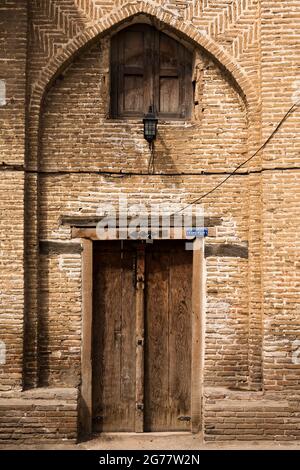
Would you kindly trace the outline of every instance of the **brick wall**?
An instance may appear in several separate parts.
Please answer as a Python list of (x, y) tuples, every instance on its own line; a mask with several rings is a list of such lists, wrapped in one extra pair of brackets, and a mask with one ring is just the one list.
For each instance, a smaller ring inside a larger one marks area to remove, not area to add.
[(0, 231), (1, 235), (0, 258), (0, 275), (1, 279), (0, 290), (0, 339), (6, 351), (5, 363), (0, 366), (0, 390), (7, 390), (11, 388), (21, 388), (22, 384), (22, 375), (23, 363), (22, 359), (23, 347), (24, 298), (23, 267), (23, 219), (24, 179), (22, 173), (8, 172), (2, 172), (0, 182)]
[(0, 107), (0, 168), (1, 172), (0, 181), (0, 340), (6, 349), (6, 363), (0, 367), (0, 390), (22, 387), (22, 365), (24, 306), (23, 262), (23, 251), (24, 187), (24, 176), (22, 171), (16, 172), (9, 168), (10, 164), (20, 165), (24, 164), (25, 148), (25, 80), (27, 37), (27, 2), (22, 0), (15, 2), (5, 0), (0, 3), (0, 78), (5, 84), (6, 93)]
[(293, 355), (297, 350), (300, 344), (299, 317), (299, 259), (298, 255), (299, 249), (299, 214), (297, 209), (299, 205), (299, 170), (278, 170), (266, 172), (263, 177), (263, 189), (264, 207), (262, 224), (264, 233), (263, 241), (264, 255), (263, 259), (264, 281), (264, 359), (263, 363), (264, 369), (264, 386), (266, 390), (299, 390), (299, 364), (293, 362)]
[(28, 26), (27, 17), (27, 0), (16, 1), (2, 0), (0, 6), (0, 29), (1, 33), (0, 40), (0, 79), (6, 83), (6, 104), (0, 108), (0, 142), (1, 162), (20, 164), (24, 163), (24, 144), (25, 130), (24, 126), (25, 116), (25, 80), (27, 49), (27, 30)]
[[(300, 383), (299, 365), (292, 363), (292, 355), (300, 339), (299, 304), (299, 288), (300, 276), (298, 255), (299, 249), (299, 177), (299, 160), (300, 138), (298, 130), (300, 125), (300, 111), (298, 107), (292, 114), (263, 153), (263, 164), (265, 168), (278, 169), (265, 172), (262, 181), (263, 212), (262, 216), (263, 238), (263, 255), (262, 259), (264, 302), (264, 366), (265, 388), (269, 390), (299, 389)], [(277, 122), (293, 103), (300, 100), (299, 63), (300, 38), (299, 25), (300, 7), (299, 2), (262, 1), (262, 116), (263, 122), (262, 133), (264, 137), (273, 129)]]
[[(49, 410), (37, 409), (40, 398), (31, 391), (21, 392), (17, 399), (11, 389), (24, 386), (78, 387), (80, 382), (81, 326), (81, 255), (75, 250), (68, 254), (39, 253), (39, 241), (71, 241), (71, 228), (61, 224), (61, 216), (94, 216), (99, 205), (108, 201), (116, 204), (120, 194), (126, 194), (130, 202), (188, 202), (213, 188), (267, 138), (288, 108), (299, 98), (299, 30), (300, 4), (293, 1), (280, 2), (271, 0), (177, 1), (108, 0), (104, 3), (93, 0), (2, 0), (0, 7), (0, 78), (5, 81), (7, 93), (6, 105), (0, 106), (0, 244), (0, 339), (7, 347), (6, 364), (0, 366), (0, 390), (7, 390), (0, 419), (4, 429), (11, 423), (11, 434), (3, 432), (7, 439), (56, 439), (74, 437), (76, 412), (65, 407), (69, 399), (57, 398), (52, 388), (41, 399), (49, 400)], [(214, 237), (208, 237), (206, 244), (235, 243), (247, 250), (249, 256), (209, 256), (206, 260), (205, 361), (204, 380), (207, 388), (204, 406), (204, 425), (207, 439), (298, 439), (299, 365), (294, 361), (299, 343), (299, 265), (297, 251), (299, 244), (299, 108), (294, 111), (265, 149), (226, 184), (204, 199), (205, 214), (220, 218)], [(197, 92), (200, 105), (195, 107), (192, 120), (187, 122), (160, 122), (153, 166), (148, 176), (149, 150), (143, 137), (141, 120), (127, 122), (109, 120), (109, 35), (116, 24), (141, 13), (140, 20), (145, 22), (151, 16), (160, 25), (175, 28), (197, 50)], [(66, 412), (70, 414), (70, 430), (56, 431)], [(47, 427), (40, 424), (41, 416), (48, 422)], [(253, 392), (236, 392), (237, 387)], [(23, 324), (25, 328), (25, 342), (23, 346)]]

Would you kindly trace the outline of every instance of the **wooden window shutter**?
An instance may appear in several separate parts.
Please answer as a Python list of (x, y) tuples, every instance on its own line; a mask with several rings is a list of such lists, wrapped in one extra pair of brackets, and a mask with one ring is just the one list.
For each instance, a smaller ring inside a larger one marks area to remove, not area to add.
[(112, 40), (111, 61), (111, 109), (112, 117), (130, 117), (141, 116), (148, 111), (149, 106), (154, 106), (159, 116), (167, 118), (188, 118), (190, 113), (192, 96), (191, 69), (192, 60), (189, 51), (176, 40), (148, 25), (134, 25), (117, 34)]
[(177, 41), (166, 35), (160, 32), (159, 49), (159, 114), (163, 117), (184, 118), (189, 117), (190, 110), (191, 88), (192, 57), (188, 50)]
[(127, 116), (141, 114), (144, 112), (144, 65), (145, 58), (144, 47), (144, 32), (140, 30), (127, 29), (113, 38), (112, 43), (112, 75), (111, 79), (112, 93), (112, 113), (114, 117), (125, 115)]

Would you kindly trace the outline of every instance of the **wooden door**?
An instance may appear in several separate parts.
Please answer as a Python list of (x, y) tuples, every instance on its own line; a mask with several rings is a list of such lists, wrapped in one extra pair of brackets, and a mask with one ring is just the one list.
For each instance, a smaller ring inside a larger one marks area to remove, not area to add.
[(95, 243), (94, 255), (93, 320), (93, 430), (98, 431), (186, 431), (191, 430), (191, 369), (192, 323), (192, 251), (186, 251), (184, 241), (156, 241), (152, 244), (144, 244), (133, 242), (107, 242)]
[(94, 255), (93, 320), (93, 431), (134, 431), (135, 421), (135, 293), (135, 288), (133, 276), (135, 261), (135, 252), (130, 242), (106, 241), (95, 244)]
[(192, 334), (191, 327), (192, 271), (192, 251), (186, 251), (184, 241), (161, 241), (147, 247), (146, 260), (146, 274), (145, 278), (146, 286), (145, 329), (145, 431), (179, 431), (190, 430), (191, 424), (191, 349)]

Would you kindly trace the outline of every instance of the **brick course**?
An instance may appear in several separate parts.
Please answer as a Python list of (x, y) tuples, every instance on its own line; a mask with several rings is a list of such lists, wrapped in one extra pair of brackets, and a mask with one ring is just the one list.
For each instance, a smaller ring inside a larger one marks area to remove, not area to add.
[(77, 397), (78, 393), (76, 389), (36, 389), (20, 393), (10, 393), (8, 398), (5, 393), (0, 394), (0, 444), (12, 443), (16, 442), (20, 444), (46, 443), (51, 444), (59, 441), (76, 442), (77, 436)]

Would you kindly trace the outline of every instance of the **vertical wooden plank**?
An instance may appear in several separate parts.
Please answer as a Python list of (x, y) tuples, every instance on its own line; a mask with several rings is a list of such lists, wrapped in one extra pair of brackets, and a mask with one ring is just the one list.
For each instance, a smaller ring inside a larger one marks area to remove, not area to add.
[(112, 91), (110, 95), (111, 103), (110, 109), (112, 118), (117, 118), (119, 111), (119, 105), (118, 100), (120, 92), (120, 75), (121, 71), (119, 69), (119, 43), (116, 36), (114, 36), (111, 41), (111, 47), (110, 54), (111, 66), (110, 83), (110, 87)]
[(169, 285), (169, 408), (170, 418), (169, 431), (186, 431), (190, 430), (191, 422), (191, 336), (192, 330), (191, 326), (192, 296), (192, 252), (185, 250), (184, 242), (180, 241), (178, 242), (171, 242), (171, 247)]
[(160, 77), (160, 112), (165, 113), (178, 113), (180, 109), (180, 98), (179, 81), (178, 77)]
[(135, 343), (134, 339), (135, 325), (135, 311), (133, 277), (133, 267), (132, 250), (128, 249), (121, 251), (119, 242), (98, 242), (94, 255), (94, 299), (93, 306), (94, 312), (93, 327), (93, 430), (110, 432), (119, 431), (134, 431), (135, 425)]
[(178, 110), (180, 117), (187, 117), (186, 114), (186, 108), (188, 104), (187, 102), (186, 83), (186, 58), (187, 52), (185, 48), (181, 45), (179, 45), (178, 48), (178, 74), (180, 86), (179, 87), (179, 105)]
[(146, 328), (145, 363), (145, 431), (164, 431), (168, 430), (169, 418), (169, 383), (168, 376), (169, 372), (168, 365), (168, 298), (169, 276), (169, 253), (163, 250), (159, 251), (156, 249), (164, 242), (155, 242), (153, 246), (147, 247), (146, 264), (146, 316), (145, 314)]
[(153, 30), (153, 37), (152, 42), (153, 40), (152, 63), (152, 67), (151, 71), (152, 75), (152, 83), (151, 94), (152, 92), (151, 98), (150, 105), (153, 105), (156, 113), (160, 112), (159, 88), (160, 86), (160, 56), (159, 52), (160, 44), (160, 32)]
[(80, 428), (82, 436), (89, 436), (92, 431), (92, 297), (93, 275), (93, 244), (91, 240), (83, 239), (82, 242), (83, 247), (82, 258), (82, 339), (81, 362), (81, 374), (82, 378), (81, 387), (80, 410)]
[[(121, 430), (122, 426), (122, 422), (120, 406), (120, 353), (121, 333), (119, 319), (121, 308), (121, 253), (118, 245), (115, 245), (115, 251), (106, 251), (102, 249), (103, 243), (95, 244), (94, 261), (94, 291), (93, 308), (94, 312), (93, 325), (93, 430), (98, 431), (108, 431)], [(107, 242), (106, 249), (110, 246), (112, 242)], [(117, 291), (120, 295), (115, 295)]]
[(191, 429), (193, 433), (198, 433), (201, 427), (202, 386), (203, 368), (202, 337), (202, 320), (204, 293), (203, 265), (204, 261), (204, 238), (196, 238), (193, 243), (193, 270), (192, 293), (192, 368), (191, 391), (191, 412), (192, 424)]
[(132, 243), (123, 241), (121, 251), (121, 294), (120, 339), (120, 398), (122, 422), (123, 430), (134, 431), (135, 427), (135, 376), (136, 372), (135, 355), (136, 344), (134, 335), (136, 314), (135, 309), (135, 291), (133, 283), (134, 253)]
[(136, 350), (136, 399), (135, 404), (136, 408), (135, 417), (135, 432), (144, 432), (144, 298), (145, 276), (145, 244), (139, 244), (137, 248), (136, 271)]
[(136, 314), (135, 307), (135, 295), (133, 283), (134, 251), (131, 246), (130, 242), (123, 242), (124, 247), (121, 254), (122, 276), (122, 289), (121, 294), (122, 300), (121, 335), (121, 384), (120, 397), (124, 405), (124, 411), (125, 413), (124, 420), (132, 424), (132, 430), (134, 430), (135, 422), (135, 379), (136, 371), (135, 354), (136, 350), (135, 331)]
[(124, 32), (123, 38), (124, 46), (124, 68), (123, 75), (124, 109), (122, 110), (126, 113), (143, 113), (144, 109), (144, 59), (145, 61), (144, 52), (144, 31), (134, 31), (132, 28)]
[(122, 32), (119, 37), (119, 35), (116, 36), (117, 40), (117, 44), (118, 64), (118, 69), (117, 67), (118, 72), (117, 81), (118, 79), (117, 98), (117, 109), (118, 117), (123, 114), (124, 110), (124, 46), (125, 43), (124, 38), (124, 32)]
[(184, 55), (184, 76), (182, 82), (182, 101), (183, 99), (182, 106), (182, 110), (186, 119), (190, 118), (192, 113), (193, 105), (193, 96), (192, 73), (192, 65), (193, 61), (192, 54), (185, 48)]
[(180, 46), (178, 42), (163, 33), (159, 33), (159, 81), (157, 85), (158, 86), (159, 104), (159, 112), (165, 114), (175, 114), (179, 112), (179, 89), (178, 66), (179, 57), (178, 52)]

